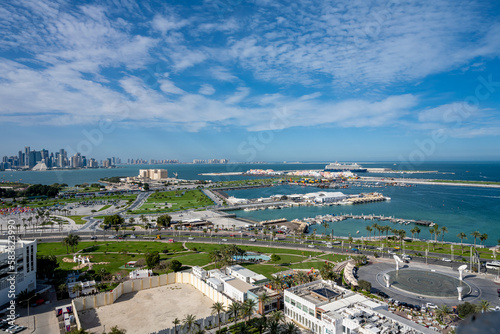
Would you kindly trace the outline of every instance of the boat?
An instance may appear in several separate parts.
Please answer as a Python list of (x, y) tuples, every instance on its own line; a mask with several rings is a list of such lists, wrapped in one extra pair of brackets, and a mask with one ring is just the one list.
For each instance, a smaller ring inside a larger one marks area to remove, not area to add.
[(367, 172), (367, 168), (364, 168), (356, 163), (346, 164), (335, 162), (336, 163), (331, 163), (324, 168), (325, 171), (342, 172), (342, 171), (361, 172)]

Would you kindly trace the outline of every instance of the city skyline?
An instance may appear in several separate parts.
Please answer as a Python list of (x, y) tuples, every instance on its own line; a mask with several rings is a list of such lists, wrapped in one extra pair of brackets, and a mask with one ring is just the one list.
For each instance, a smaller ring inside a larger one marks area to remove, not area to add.
[(158, 3), (153, 1), (89, 2), (80, 5), (45, 0), (38, 2), (2, 3), (0, 7), (1, 26), (0, 63), (0, 119), (2, 124), (0, 156), (11, 155), (31, 143), (54, 150), (62, 149), (102, 160), (111, 156), (146, 159), (207, 160), (216, 157), (242, 162), (269, 161), (434, 161), (499, 160), (500, 142), (500, 84), (499, 67), (500, 43), (499, 4), (493, 1), (479, 2), (435, 1), (431, 3), (414, 4), (395, 2), (336, 2), (332, 4), (320, 1), (272, 2), (261, 0), (234, 2), (224, 1), (205, 1)]

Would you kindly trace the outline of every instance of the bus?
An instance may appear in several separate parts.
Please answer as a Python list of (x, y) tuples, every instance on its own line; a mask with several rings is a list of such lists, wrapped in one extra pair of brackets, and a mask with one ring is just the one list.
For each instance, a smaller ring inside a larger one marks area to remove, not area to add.
[(493, 262), (488, 262), (486, 263), (486, 267), (487, 269), (500, 270), (500, 261), (491, 261)]

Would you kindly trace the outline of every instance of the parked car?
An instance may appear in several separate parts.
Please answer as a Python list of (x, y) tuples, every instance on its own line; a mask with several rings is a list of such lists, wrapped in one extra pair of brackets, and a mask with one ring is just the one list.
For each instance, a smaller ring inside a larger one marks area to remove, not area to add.
[(224, 238), (224, 239), (221, 240), (224, 242), (226, 242), (228, 240)]
[(308, 247), (311, 248), (315, 248), (315, 245), (311, 244), (309, 244)]
[(385, 293), (386, 292), (380, 291), (376, 293), (378, 294), (378, 295), (383, 298), (387, 298), (386, 299), (390, 297)]
[(427, 302), (426, 307), (432, 309), (437, 309), (438, 307), (438, 306), (432, 303), (428, 303)]
[(255, 238), (251, 238), (250, 240), (249, 238), (249, 241), (254, 242), (257, 240)]
[(91, 240), (97, 240), (97, 236), (93, 235), (92, 237), (91, 235)]
[(442, 261), (447, 262), (451, 262), (451, 259), (444, 257), (443, 256)]
[(194, 237), (188, 237), (188, 240), (194, 240)]

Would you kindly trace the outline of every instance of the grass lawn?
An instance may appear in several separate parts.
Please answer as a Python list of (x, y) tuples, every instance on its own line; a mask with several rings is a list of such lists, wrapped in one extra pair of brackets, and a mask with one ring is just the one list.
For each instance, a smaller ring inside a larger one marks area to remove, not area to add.
[(320, 258), (322, 258), (326, 260), (337, 262), (341, 262), (348, 258), (348, 256), (347, 255), (333, 254), (324, 254), (326, 255), (321, 255)]
[[(308, 258), (304, 256), (290, 255), (283, 255), (281, 254), (277, 256), (281, 257), (280, 258), (280, 260), (276, 262), (269, 261), (271, 262), (268, 263), (278, 264), (289, 263), (293, 263), (302, 261), (307, 259)], [(280, 251), (283, 252), (283, 250)]]
[[(279, 255), (282, 254), (286, 254), (306, 256), (312, 255), (313, 256), (318, 256), (322, 252), (306, 251), (295, 249), (269, 247), (251, 246), (239, 245), (237, 246), (246, 251), (261, 252), (259, 253), (269, 254), (269, 255), (274, 253)], [(215, 249), (219, 249), (222, 245), (215, 244), (211, 244), (195, 243), (186, 243), (186, 247), (190, 249), (196, 248), (199, 251), (206, 252), (210, 252)], [(225, 243), (230, 245), (230, 242)]]
[(98, 210), (98, 212), (105, 210), (111, 207), (111, 205), (107, 204), (109, 205), (104, 205), (103, 207)]
[[(213, 201), (205, 195), (202, 191), (195, 189), (196, 190), (174, 191), (160, 192), (152, 194), (140, 208), (132, 211), (135, 214), (162, 213), (165, 212), (172, 212), (187, 209), (202, 207), (213, 205)], [(172, 206), (168, 207), (164, 204), (167, 203)]]
[(87, 222), (81, 218), (85, 217), (87, 216), (80, 216), (76, 215), (78, 216), (66, 216), (69, 218), (75, 221), (76, 224), (84, 224)]
[(172, 257), (169, 256), (168, 260), (175, 259), (179, 261), (184, 265), (197, 266), (201, 266), (206, 265), (206, 264), (211, 262), (209, 256), (209, 254), (194, 254), (190, 253), (192, 254), (182, 255), (176, 255)]
[[(265, 276), (270, 279), (271, 278), (272, 278), (271, 274), (287, 270), (289, 269), (289, 267), (276, 265), (277, 266), (269, 265), (257, 264), (243, 263), (241, 265), (249, 269)], [(207, 270), (209, 269), (205, 268), (203, 268)]]

